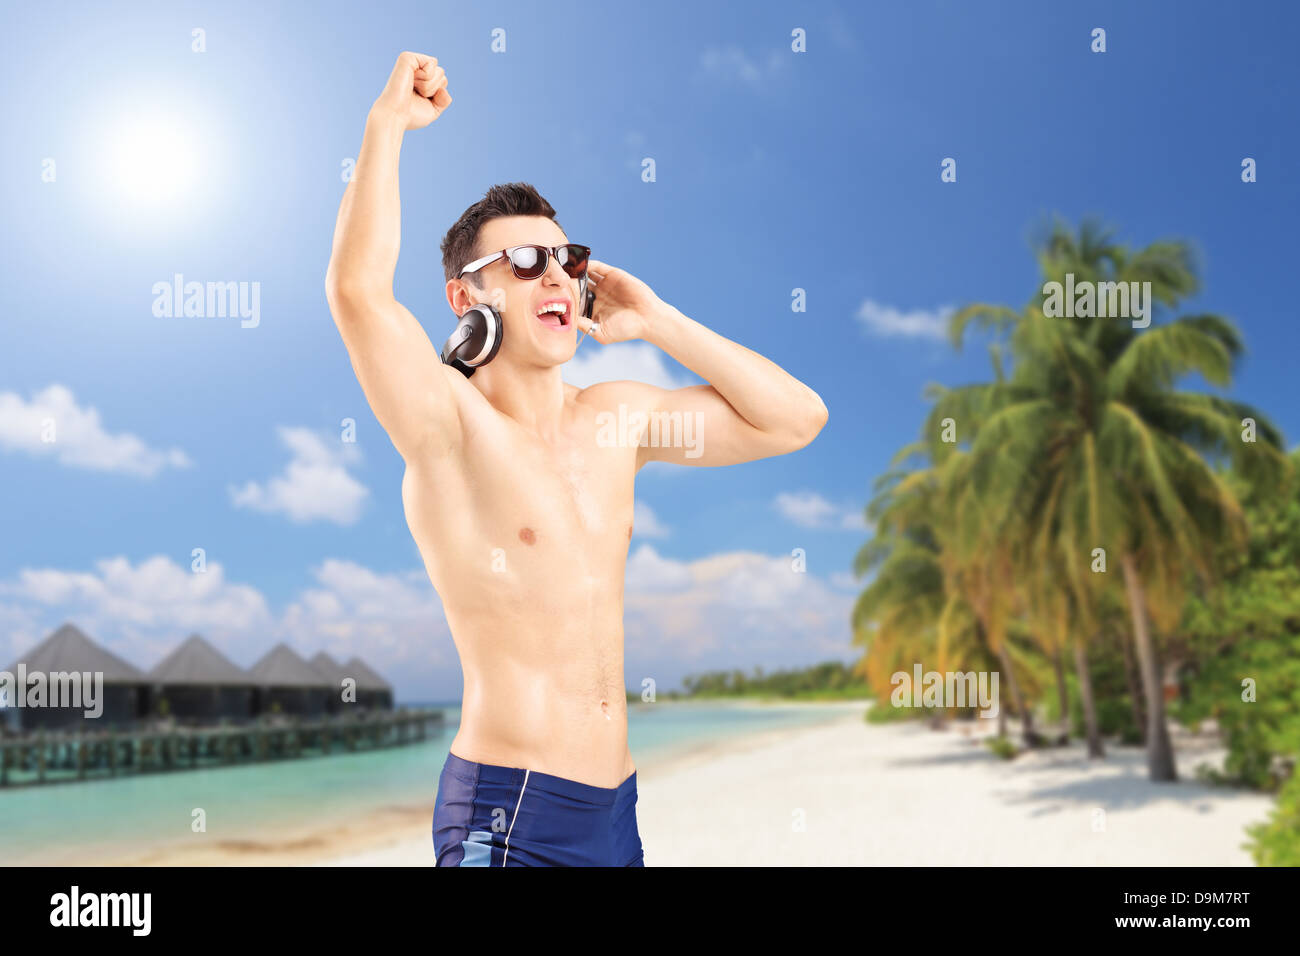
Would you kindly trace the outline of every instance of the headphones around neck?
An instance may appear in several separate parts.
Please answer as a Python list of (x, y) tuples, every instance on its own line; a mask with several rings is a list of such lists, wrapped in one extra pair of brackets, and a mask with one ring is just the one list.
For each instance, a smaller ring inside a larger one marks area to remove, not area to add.
[[(471, 377), (476, 369), (488, 363), (498, 354), (503, 338), (503, 322), (499, 311), (487, 303), (480, 303), (472, 306), (460, 316), (456, 328), (444, 344), (440, 356), (442, 363), (455, 367), (467, 377)], [(594, 307), (595, 291), (589, 288), (585, 275), (580, 284), (579, 297), (582, 302), (581, 316), (590, 320)]]

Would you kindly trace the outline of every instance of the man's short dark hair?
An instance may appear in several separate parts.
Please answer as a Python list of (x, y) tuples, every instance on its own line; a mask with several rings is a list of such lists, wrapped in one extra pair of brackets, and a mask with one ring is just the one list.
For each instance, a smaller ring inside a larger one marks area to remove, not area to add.
[[(555, 209), (530, 184), (518, 182), (495, 185), (489, 188), (484, 197), (469, 207), (449, 230), (441, 243), (445, 278), (449, 280), (456, 277), (465, 266), (486, 253), (477, 249), (479, 232), (485, 223), (497, 218), (513, 216), (540, 216), (555, 220)], [(479, 289), (485, 285), (480, 271), (466, 277)]]

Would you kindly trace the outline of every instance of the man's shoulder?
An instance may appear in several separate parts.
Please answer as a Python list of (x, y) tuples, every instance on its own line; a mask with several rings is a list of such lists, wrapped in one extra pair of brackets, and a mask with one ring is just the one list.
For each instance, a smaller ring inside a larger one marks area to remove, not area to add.
[(585, 387), (566, 385), (574, 401), (589, 405), (599, 409), (616, 409), (620, 403), (637, 408), (646, 408), (653, 404), (657, 396), (663, 392), (661, 388), (643, 382), (632, 380), (613, 380), (593, 384)]

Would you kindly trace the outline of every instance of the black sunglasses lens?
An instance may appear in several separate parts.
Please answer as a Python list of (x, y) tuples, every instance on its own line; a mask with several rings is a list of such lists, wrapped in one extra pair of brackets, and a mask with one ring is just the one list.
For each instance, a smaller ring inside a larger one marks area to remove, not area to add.
[(589, 256), (589, 250), (581, 245), (571, 244), (559, 248), (559, 262), (566, 273), (571, 277), (578, 278), (585, 274)]
[(511, 263), (516, 275), (522, 279), (536, 279), (546, 271), (548, 252), (540, 246), (523, 246), (514, 250), (511, 255)]

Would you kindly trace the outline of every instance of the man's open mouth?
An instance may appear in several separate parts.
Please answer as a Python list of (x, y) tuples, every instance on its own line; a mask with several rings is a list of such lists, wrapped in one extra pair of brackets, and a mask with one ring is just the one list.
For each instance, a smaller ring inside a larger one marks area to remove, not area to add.
[(543, 324), (556, 329), (562, 329), (570, 325), (570, 303), (565, 299), (553, 299), (543, 302), (537, 309), (536, 316)]

